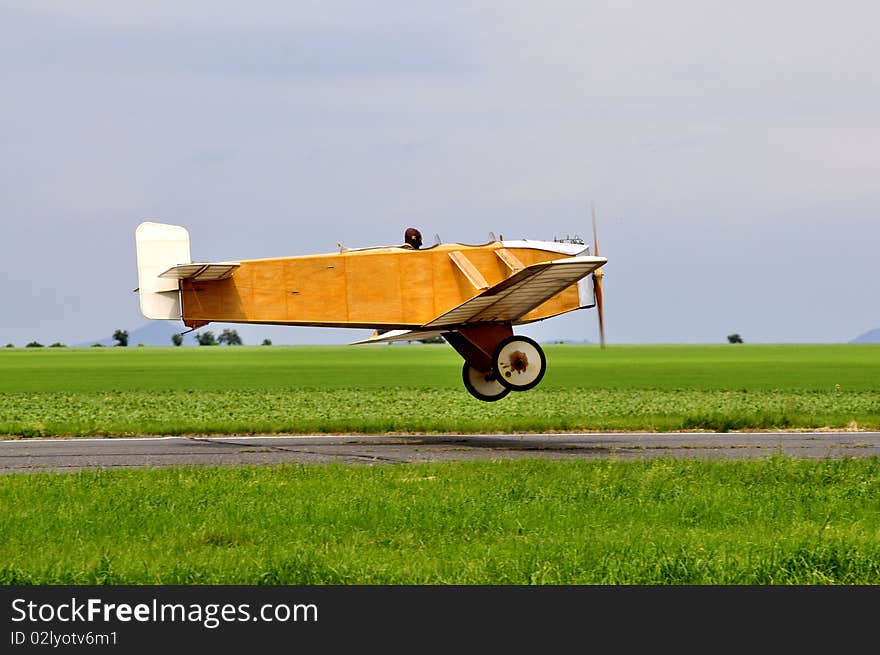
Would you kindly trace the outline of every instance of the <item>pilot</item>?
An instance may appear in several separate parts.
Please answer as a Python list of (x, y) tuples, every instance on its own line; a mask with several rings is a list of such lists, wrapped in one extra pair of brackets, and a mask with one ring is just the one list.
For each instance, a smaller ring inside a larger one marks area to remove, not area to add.
[(405, 230), (405, 242), (403, 247), (409, 249), (419, 249), (422, 244), (422, 237), (418, 229), (410, 227)]

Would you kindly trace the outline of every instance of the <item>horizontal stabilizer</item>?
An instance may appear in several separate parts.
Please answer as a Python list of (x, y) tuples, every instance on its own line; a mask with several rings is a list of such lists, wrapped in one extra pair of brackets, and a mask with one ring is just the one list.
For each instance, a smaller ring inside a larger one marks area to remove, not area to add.
[(158, 277), (166, 279), (175, 279), (180, 280), (189, 279), (197, 281), (215, 281), (225, 279), (231, 277), (236, 268), (240, 267), (240, 263), (234, 262), (217, 262), (215, 263), (189, 263), (176, 265), (161, 273)]
[[(421, 329), (451, 328), (458, 325), (484, 323), (503, 323), (515, 321), (571, 285), (576, 283), (606, 263), (607, 258), (594, 256), (574, 256), (526, 266), (509, 277), (435, 319), (424, 325)], [(582, 307), (586, 305), (582, 298)]]

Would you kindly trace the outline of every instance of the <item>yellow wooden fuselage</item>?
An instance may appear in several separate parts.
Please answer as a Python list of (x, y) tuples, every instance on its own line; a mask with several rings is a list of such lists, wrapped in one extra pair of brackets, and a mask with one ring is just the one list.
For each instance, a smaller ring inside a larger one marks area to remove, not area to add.
[[(385, 329), (419, 327), (509, 277), (520, 263), (524, 266), (571, 256), (538, 247), (511, 247), (497, 241), (483, 245), (442, 244), (421, 250), (385, 247), (341, 251), (337, 253), (242, 261), (232, 277), (220, 281), (203, 282), (189, 279), (181, 281), (182, 315), (186, 325), (196, 326), (211, 322), (255, 323)], [(582, 307), (577, 284), (573, 284), (516, 320), (516, 324), (540, 320)]]

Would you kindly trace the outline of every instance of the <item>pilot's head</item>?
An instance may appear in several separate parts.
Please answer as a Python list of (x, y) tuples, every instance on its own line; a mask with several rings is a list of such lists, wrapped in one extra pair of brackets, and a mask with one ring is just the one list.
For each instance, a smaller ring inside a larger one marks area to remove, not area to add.
[(419, 249), (422, 244), (422, 237), (419, 231), (415, 228), (410, 227), (406, 229), (405, 234), (405, 243), (415, 249)]

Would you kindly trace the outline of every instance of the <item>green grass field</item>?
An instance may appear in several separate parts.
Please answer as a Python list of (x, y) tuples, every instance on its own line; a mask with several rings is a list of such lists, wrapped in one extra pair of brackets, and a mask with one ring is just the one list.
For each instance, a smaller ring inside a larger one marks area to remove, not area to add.
[(359, 467), (331, 465), (97, 471), (72, 474), (7, 475), (0, 478), (0, 584), (806, 584), (880, 584), (880, 462), (877, 458), (801, 461), (776, 456), (756, 462), (683, 460), (550, 462), (543, 460)]
[[(0, 476), (0, 584), (880, 584), (880, 460), (874, 457), (804, 462), (775, 456), (755, 461), (510, 461), (356, 467), (330, 465), (92, 471), (69, 474), (16, 474)], [(168, 348), (0, 350), (0, 435), (24, 436), (212, 433), (690, 429), (758, 429), (784, 427), (880, 428), (880, 346), (710, 346), (548, 346), (548, 375), (538, 389), (489, 404), (473, 400), (460, 385), (460, 358), (446, 346)]]
[(717, 430), (831, 427), (857, 429), (880, 429), (880, 345), (728, 345), (713, 346), (589, 346), (547, 345), (548, 373), (538, 389), (512, 394), (497, 403), (483, 403), (470, 397), (461, 385), (461, 359), (446, 345), (393, 346), (25, 349), (0, 349), (0, 434), (14, 436), (348, 432), (504, 432), (550, 430)]

